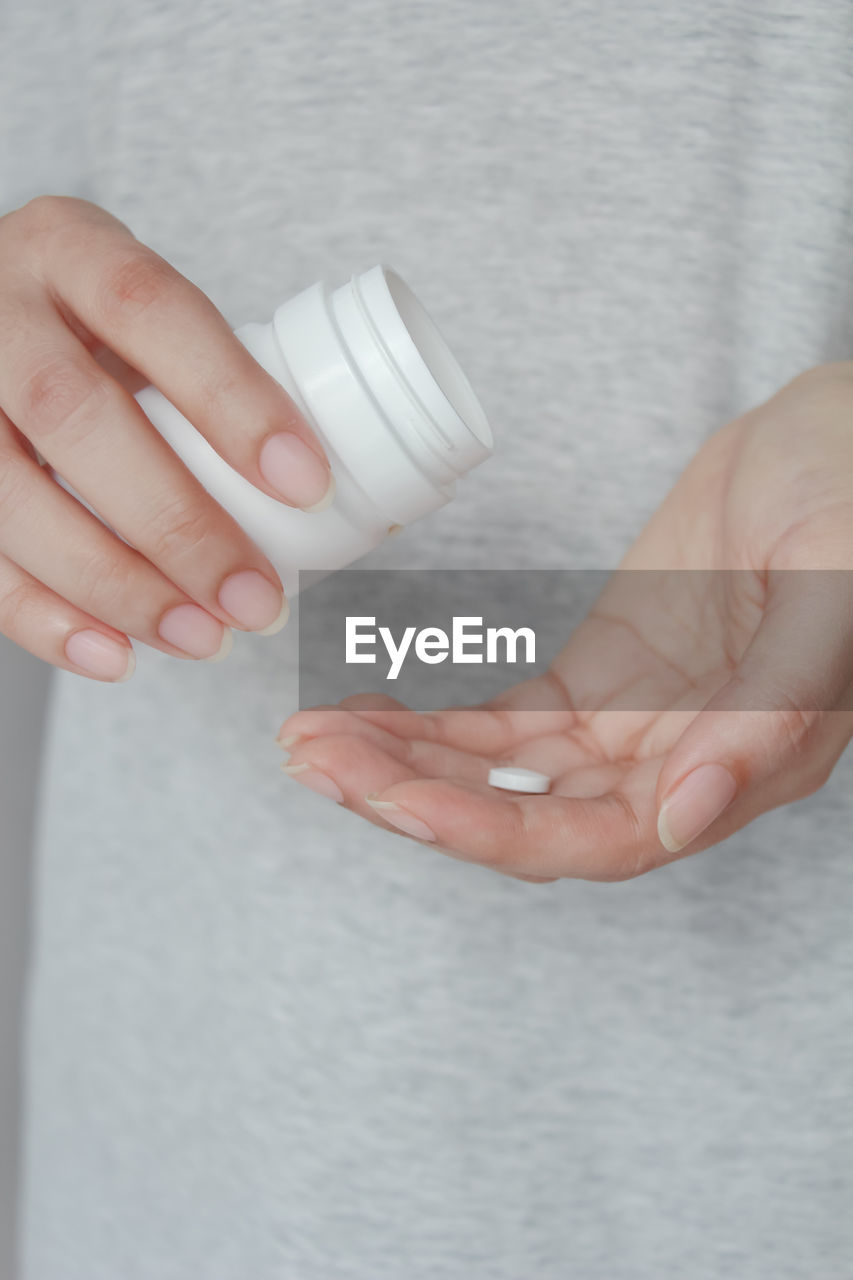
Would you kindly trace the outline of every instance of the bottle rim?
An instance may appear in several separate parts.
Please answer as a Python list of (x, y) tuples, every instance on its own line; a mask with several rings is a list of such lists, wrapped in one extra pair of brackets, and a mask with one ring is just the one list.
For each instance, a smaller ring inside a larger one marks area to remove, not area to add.
[[(387, 264), (378, 264), (374, 269), (351, 279), (352, 290), (362, 315), (392, 368), (428, 418), (443, 452), (467, 452), (473, 438), (485, 455), (492, 450), (494, 442), (487, 416), (470, 382), (426, 308), (399, 274)], [(392, 333), (383, 318), (374, 314), (376, 294), (369, 286), (381, 275), (387, 296), (399, 321)], [(444, 403), (436, 404), (437, 391)]]

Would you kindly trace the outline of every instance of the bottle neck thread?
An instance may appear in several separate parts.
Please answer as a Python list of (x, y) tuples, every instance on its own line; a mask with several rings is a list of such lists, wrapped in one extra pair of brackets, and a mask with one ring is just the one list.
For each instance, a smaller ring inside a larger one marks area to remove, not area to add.
[[(388, 266), (380, 264), (353, 279), (331, 296), (332, 308), (343, 317), (342, 332), (362, 354), (369, 341), (383, 360), (358, 360), (380, 402), (388, 404), (392, 426), (407, 446), (435, 468), (435, 480), (458, 478), (491, 454), (492, 437), (486, 415), (469, 382), (429, 314), (399, 275)], [(350, 297), (364, 333), (355, 333), (349, 302)], [(398, 401), (400, 391), (407, 399), (406, 413)]]
[(486, 415), (469, 383), (431, 318), (396, 272), (381, 263), (334, 290), (321, 281), (281, 306), (274, 315), (273, 329), (282, 357), (324, 442), (374, 504), (394, 523), (407, 524), (450, 500), (455, 480), (491, 454), (492, 438)]

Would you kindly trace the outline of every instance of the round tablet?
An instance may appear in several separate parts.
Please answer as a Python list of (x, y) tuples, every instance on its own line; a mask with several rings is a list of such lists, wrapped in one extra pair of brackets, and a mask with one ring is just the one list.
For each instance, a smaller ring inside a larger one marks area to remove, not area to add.
[(489, 785), (500, 789), (531, 793), (548, 793), (551, 781), (551, 777), (523, 767), (510, 766), (490, 769), (488, 780)]

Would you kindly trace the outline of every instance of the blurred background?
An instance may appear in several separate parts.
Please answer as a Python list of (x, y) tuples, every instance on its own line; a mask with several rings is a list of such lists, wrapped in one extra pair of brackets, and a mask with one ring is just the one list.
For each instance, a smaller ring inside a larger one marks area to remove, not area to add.
[(19, 1132), (21, 1088), (20, 1061), (26, 957), (29, 949), (33, 835), (41, 747), (52, 668), (0, 635), (0, 866), (0, 1280), (6, 1280), (15, 1274), (15, 1223), (19, 1167)]

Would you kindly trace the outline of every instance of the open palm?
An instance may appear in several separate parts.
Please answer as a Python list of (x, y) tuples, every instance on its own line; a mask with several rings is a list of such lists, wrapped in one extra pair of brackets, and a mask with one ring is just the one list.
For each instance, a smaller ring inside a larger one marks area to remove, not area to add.
[[(717, 842), (768, 809), (810, 793), (825, 781), (853, 732), (853, 436), (853, 363), (841, 363), (810, 369), (767, 401), (716, 432), (697, 454), (546, 673), (482, 705), (418, 714), (389, 698), (368, 695), (289, 716), (278, 737), (293, 752), (286, 768), (293, 776), (382, 826), (386, 822), (455, 856), (525, 879), (625, 879)], [(552, 776), (550, 794), (528, 796), (495, 790), (486, 783), (490, 767), (511, 762)]]

